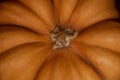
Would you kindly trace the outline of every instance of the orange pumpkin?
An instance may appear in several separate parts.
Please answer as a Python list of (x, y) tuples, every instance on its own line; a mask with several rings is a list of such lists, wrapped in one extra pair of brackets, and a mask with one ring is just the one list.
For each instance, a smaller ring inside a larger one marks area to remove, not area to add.
[(0, 80), (120, 80), (120, 23), (112, 19), (118, 19), (118, 13), (115, 8), (114, 0), (8, 0), (0, 2)]

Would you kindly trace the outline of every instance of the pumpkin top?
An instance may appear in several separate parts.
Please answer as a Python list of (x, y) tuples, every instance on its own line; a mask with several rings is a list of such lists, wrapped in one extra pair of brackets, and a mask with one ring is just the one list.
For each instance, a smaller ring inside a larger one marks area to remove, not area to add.
[(119, 44), (120, 38), (120, 23), (113, 20), (118, 18), (118, 13), (115, 7), (114, 0), (5, 0), (0, 3), (0, 80), (120, 80), (120, 42)]

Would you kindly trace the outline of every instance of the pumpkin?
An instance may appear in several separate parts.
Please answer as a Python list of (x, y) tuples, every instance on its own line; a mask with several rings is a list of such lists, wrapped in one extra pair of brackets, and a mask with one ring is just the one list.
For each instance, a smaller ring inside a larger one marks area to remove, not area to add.
[(115, 20), (120, 16), (115, 8), (115, 4), (114, 0), (4, 0), (0, 2), (0, 80), (120, 80), (120, 23)]

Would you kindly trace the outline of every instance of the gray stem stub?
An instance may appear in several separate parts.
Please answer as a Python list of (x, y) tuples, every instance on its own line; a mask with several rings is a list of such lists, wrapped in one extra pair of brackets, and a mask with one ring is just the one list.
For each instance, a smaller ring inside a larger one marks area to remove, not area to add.
[(78, 33), (78, 32), (73, 29), (69, 28), (63, 29), (61, 26), (57, 25), (56, 25), (54, 29), (50, 32), (50, 35), (52, 43), (53, 49), (57, 49), (67, 47), (69, 47), (70, 43), (70, 41), (77, 37)]

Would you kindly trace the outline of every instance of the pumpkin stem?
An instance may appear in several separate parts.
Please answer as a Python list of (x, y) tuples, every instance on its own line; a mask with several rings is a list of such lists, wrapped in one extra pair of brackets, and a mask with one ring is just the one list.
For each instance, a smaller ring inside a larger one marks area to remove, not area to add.
[(78, 32), (73, 29), (69, 28), (64, 29), (64, 27), (63, 29), (60, 25), (56, 25), (54, 29), (50, 32), (50, 35), (52, 43), (53, 49), (56, 49), (68, 47), (70, 46), (71, 39), (72, 40), (77, 37), (78, 33)]

